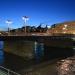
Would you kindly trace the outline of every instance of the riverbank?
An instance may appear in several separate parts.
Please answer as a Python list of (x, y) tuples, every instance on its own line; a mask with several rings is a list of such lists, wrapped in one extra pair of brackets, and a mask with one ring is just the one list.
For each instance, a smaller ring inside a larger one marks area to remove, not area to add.
[[(34, 59), (26, 61), (24, 58), (10, 53), (6, 53), (5, 51), (4, 56), (4, 60), (3, 64), (0, 65), (2, 66), (9, 69), (19, 73), (22, 74), (30, 73), (28, 74), (33, 73), (35, 73), (32, 75), (35, 75), (36, 71), (39, 70), (41, 71), (39, 72), (44, 72), (40, 70), (42, 69), (40, 68), (48, 67), (49, 64), (51, 71), (54, 66), (55, 68), (54, 64), (61, 59), (64, 59), (62, 57), (53, 59), (44, 59), (40, 61), (38, 60), (34, 60)], [(53, 66), (52, 67), (52, 65), (53, 65)]]

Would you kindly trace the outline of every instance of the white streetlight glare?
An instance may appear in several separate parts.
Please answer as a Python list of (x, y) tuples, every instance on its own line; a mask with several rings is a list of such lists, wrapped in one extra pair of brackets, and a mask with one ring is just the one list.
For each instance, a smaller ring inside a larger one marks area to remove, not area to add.
[(47, 29), (51, 28), (51, 26), (46, 26), (49, 28)]
[(11, 20), (7, 20), (6, 23), (8, 24), (12, 24), (12, 21)]
[(29, 17), (25, 16), (22, 17), (22, 18), (24, 21), (25, 32), (26, 34), (26, 23), (29, 19)]
[(8, 25), (9, 28), (9, 25), (13, 24), (12, 23), (12, 21), (11, 20), (7, 20), (6, 22)]
[(12, 21), (10, 20), (6, 20), (6, 24), (8, 25), (8, 34), (10, 34), (10, 26), (12, 23)]
[(29, 21), (29, 17), (25, 16), (22, 17), (22, 18), (25, 22), (25, 24), (28, 19)]

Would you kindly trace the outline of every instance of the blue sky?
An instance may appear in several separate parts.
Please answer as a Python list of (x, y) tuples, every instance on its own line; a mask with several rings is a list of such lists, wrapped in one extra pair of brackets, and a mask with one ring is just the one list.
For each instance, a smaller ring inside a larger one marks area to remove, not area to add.
[(1, 29), (5, 28), (3, 29), (7, 28), (7, 24), (4, 22), (8, 19), (9, 19), (13, 21), (12, 25), (10, 25), (11, 28), (15, 28), (22, 27), (23, 25), (23, 23), (22, 16), (27, 16), (29, 17), (29, 21), (27, 21), (27, 24), (32, 25), (37, 26), (41, 23), (43, 23), (43, 26), (45, 26), (44, 24), (52, 25), (53, 24), (62, 22), (67, 21), (74, 21), (75, 19), (75, 0), (0, 0), (0, 29), (3, 28)]

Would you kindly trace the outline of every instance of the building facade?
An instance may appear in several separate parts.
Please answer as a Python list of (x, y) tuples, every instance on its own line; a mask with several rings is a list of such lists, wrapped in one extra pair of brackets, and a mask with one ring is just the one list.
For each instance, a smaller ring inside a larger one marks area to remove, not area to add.
[(75, 34), (75, 21), (71, 21), (73, 22), (67, 22), (55, 24), (51, 26), (51, 28), (47, 30), (47, 33), (54, 34)]

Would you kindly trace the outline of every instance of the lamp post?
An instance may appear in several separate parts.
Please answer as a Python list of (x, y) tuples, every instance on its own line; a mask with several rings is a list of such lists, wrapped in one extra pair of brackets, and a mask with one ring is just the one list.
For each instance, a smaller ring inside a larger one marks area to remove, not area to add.
[(26, 23), (29, 19), (29, 17), (25, 16), (22, 17), (22, 18), (24, 22), (25, 32), (26, 34)]
[(8, 35), (10, 35), (10, 26), (12, 23), (12, 21), (10, 20), (6, 20), (6, 24), (8, 25)]

